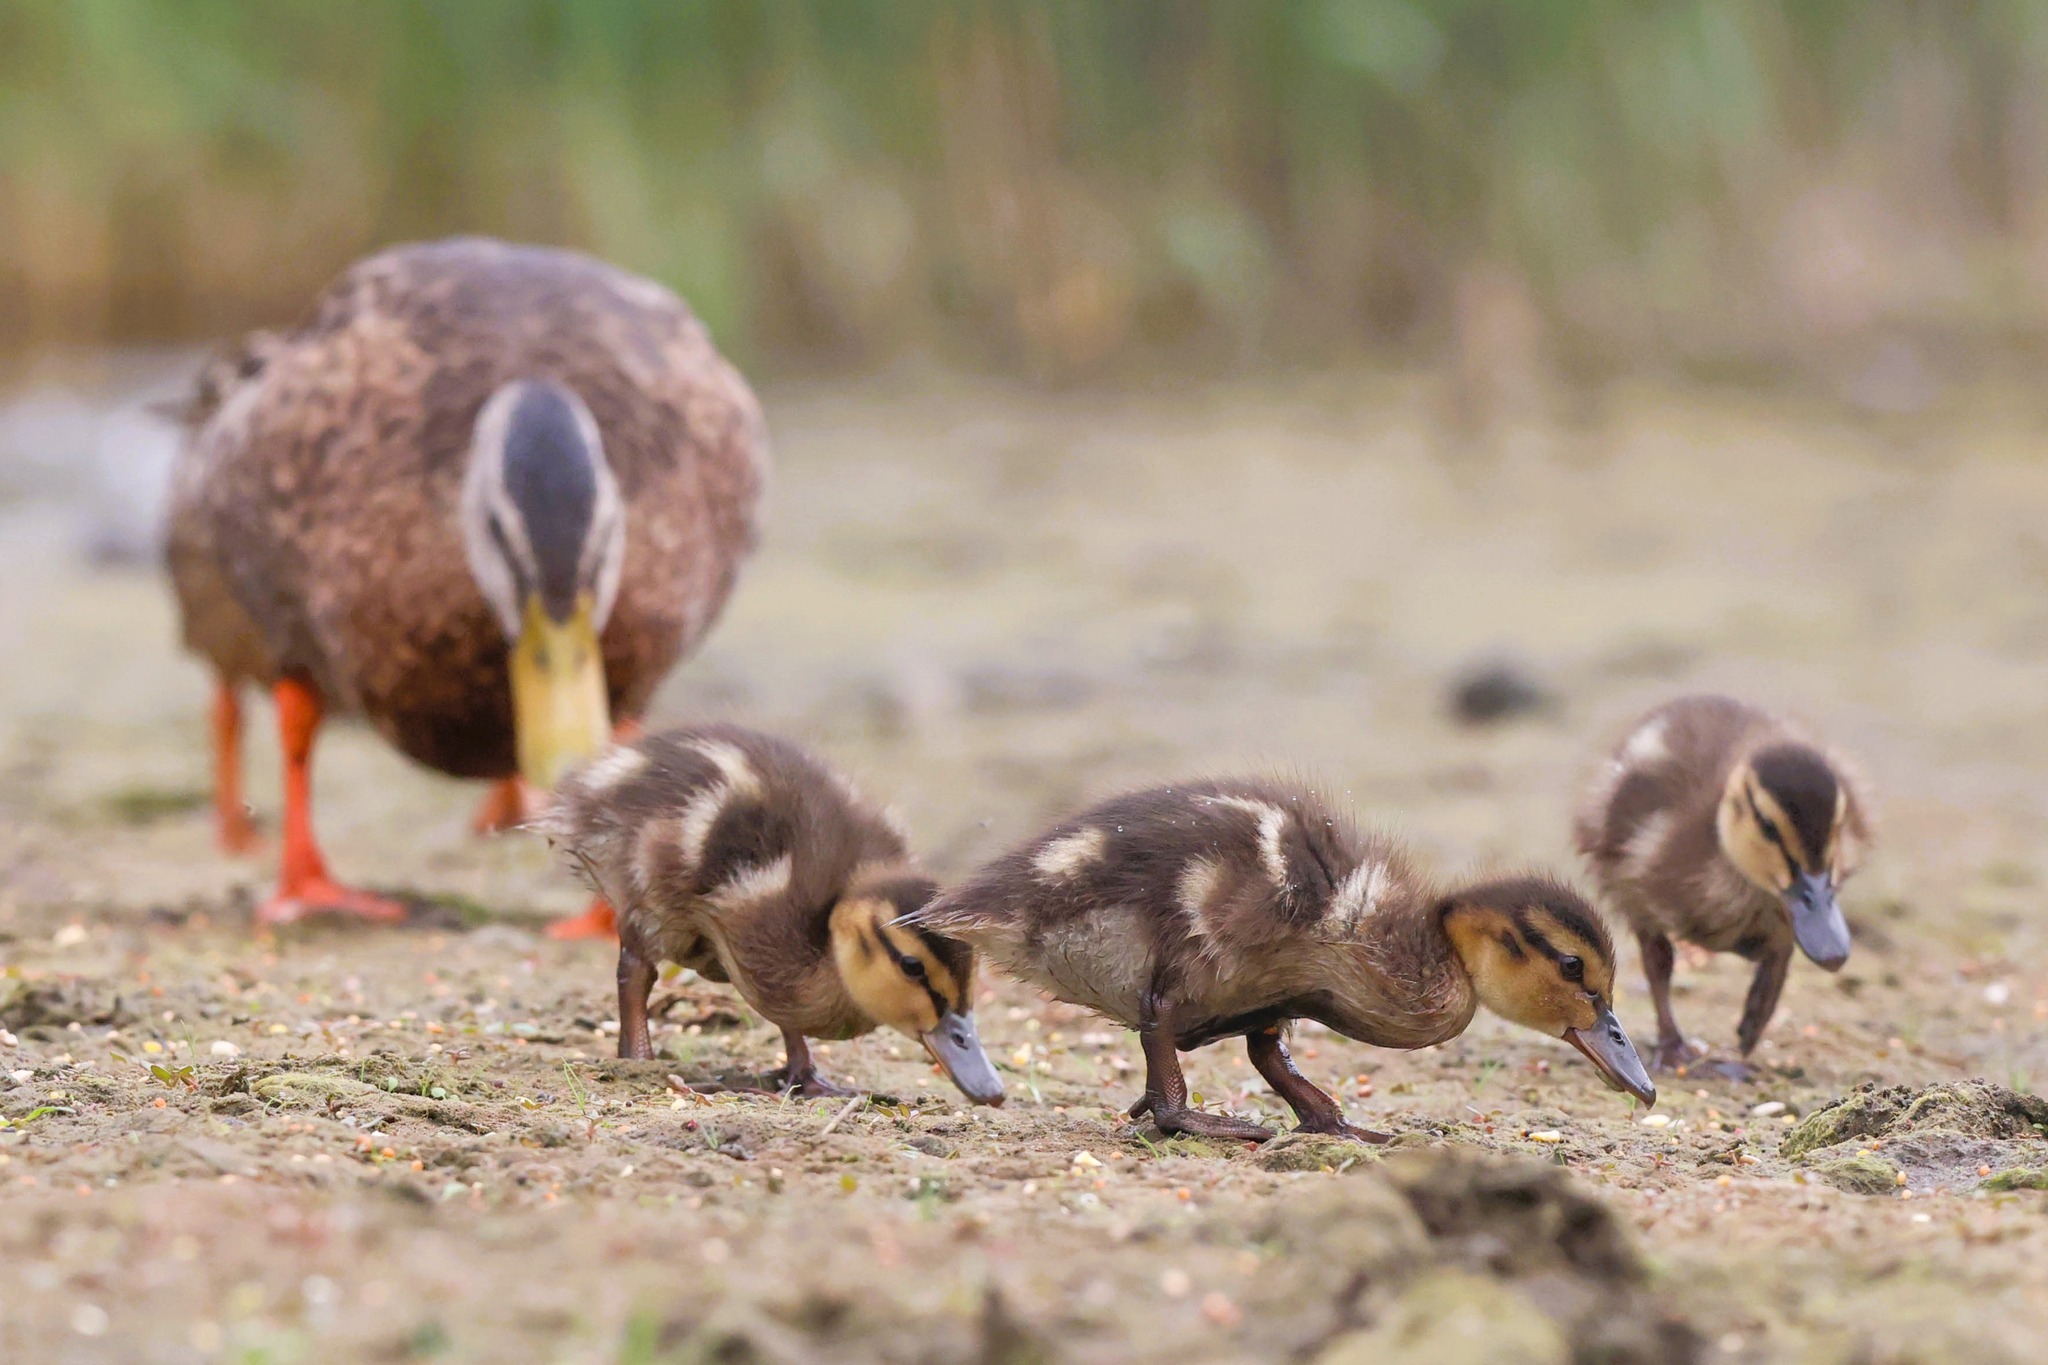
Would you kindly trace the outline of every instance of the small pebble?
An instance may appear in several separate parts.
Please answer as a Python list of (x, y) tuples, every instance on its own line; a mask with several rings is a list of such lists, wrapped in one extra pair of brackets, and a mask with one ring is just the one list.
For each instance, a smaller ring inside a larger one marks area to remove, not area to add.
[(239, 1046), (229, 1040), (216, 1040), (211, 1044), (210, 1051), (211, 1055), (222, 1057), (234, 1057), (240, 1055), (241, 1051)]
[(1641, 1126), (1657, 1129), (1669, 1127), (1673, 1121), (1669, 1115), (1652, 1113), (1639, 1120)]
[(1769, 1101), (1753, 1106), (1749, 1111), (1752, 1116), (1763, 1118), (1773, 1117), (1786, 1113), (1787, 1105), (1781, 1101)]
[(1183, 1270), (1176, 1268), (1169, 1268), (1161, 1273), (1159, 1280), (1161, 1292), (1171, 1298), (1183, 1298), (1193, 1289), (1190, 1276)]
[(1076, 1152), (1071, 1159), (1073, 1165), (1077, 1167), (1098, 1168), (1102, 1165), (1101, 1161), (1085, 1150)]
[(1202, 1315), (1211, 1323), (1219, 1327), (1230, 1328), (1237, 1326), (1242, 1320), (1242, 1312), (1231, 1300), (1220, 1292), (1213, 1291), (1203, 1297), (1201, 1304)]
[(1529, 1140), (1540, 1143), (1561, 1143), (1564, 1136), (1559, 1130), (1542, 1130), (1527, 1133)]

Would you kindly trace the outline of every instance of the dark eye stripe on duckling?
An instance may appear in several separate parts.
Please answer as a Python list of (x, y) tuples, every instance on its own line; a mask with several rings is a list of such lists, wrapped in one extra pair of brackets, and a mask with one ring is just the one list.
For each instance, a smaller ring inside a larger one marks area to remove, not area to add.
[[(871, 927), (877, 941), (873, 949), (897, 965), (898, 970), (921, 986), (938, 1016), (942, 1017), (954, 1010), (957, 1006), (941, 989), (941, 984), (960, 990), (962, 984), (955, 978), (942, 982), (934, 979), (928, 966), (923, 976), (914, 976), (902, 966), (904, 960), (921, 961), (912, 953), (905, 952), (876, 925)], [(922, 945), (931, 946), (926, 934), (917, 929), (899, 927), (905, 932), (914, 933)], [(939, 958), (940, 969), (951, 979), (955, 976)]]
[(1750, 768), (1758, 783), (1785, 816), (1803, 850), (1817, 858), (1828, 848), (1840, 802), (1840, 787), (1835, 774), (1821, 754), (1802, 744), (1782, 744), (1763, 749), (1750, 759)]

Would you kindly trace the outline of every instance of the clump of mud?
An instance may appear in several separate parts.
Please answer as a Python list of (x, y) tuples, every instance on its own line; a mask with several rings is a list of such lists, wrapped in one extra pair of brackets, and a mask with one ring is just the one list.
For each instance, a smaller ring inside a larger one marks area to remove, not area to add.
[(83, 981), (36, 981), (0, 979), (0, 1026), (39, 1040), (53, 1035), (74, 1023), (106, 1026), (125, 1025), (133, 1020), (118, 994), (101, 985)]
[(1801, 1161), (1828, 1183), (1856, 1193), (1883, 1194), (1899, 1188), (1960, 1190), (1974, 1187), (1990, 1172), (1989, 1188), (2012, 1188), (1998, 1182), (2002, 1173), (2040, 1166), (2048, 1159), (2048, 1100), (1977, 1079), (1918, 1088), (1864, 1086), (1807, 1117), (1782, 1141), (1780, 1155)]
[(1257, 1236), (1296, 1254), (1274, 1260), (1261, 1275), (1254, 1302), (1285, 1322), (1293, 1353), (1328, 1363), (1377, 1360), (1684, 1362), (1700, 1350), (1695, 1331), (1662, 1302), (1631, 1239), (1611, 1211), (1553, 1166), (1485, 1158), (1459, 1152), (1410, 1152), (1393, 1154), (1366, 1179), (1319, 1185), (1275, 1202)]

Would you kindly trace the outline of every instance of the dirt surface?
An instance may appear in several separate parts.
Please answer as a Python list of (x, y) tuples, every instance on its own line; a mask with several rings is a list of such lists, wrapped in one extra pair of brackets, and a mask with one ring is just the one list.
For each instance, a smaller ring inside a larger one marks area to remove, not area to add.
[[(1990, 386), (1881, 423), (1788, 397), (1621, 389), (1561, 422), (1454, 440), (1431, 380), (1353, 374), (1277, 388), (1054, 398), (911, 378), (767, 394), (781, 465), (767, 543), (720, 630), (661, 696), (661, 717), (738, 719), (801, 737), (897, 803), (937, 871), (953, 876), (1076, 803), (1127, 784), (1264, 766), (1318, 775), (1445, 872), (1536, 863), (1565, 869), (1571, 792), (1619, 725), (1677, 690), (1728, 689), (1791, 709), (1863, 760), (1880, 798), (1880, 849), (1846, 896), (1857, 949), (1838, 977), (1798, 964), (1754, 1081), (1668, 1076), (1655, 1114), (1630, 1110), (1565, 1046), (1484, 1018), (1449, 1046), (1397, 1055), (1304, 1029), (1295, 1055), (1364, 1122), (1402, 1135), (1391, 1152), (1294, 1137), (1261, 1149), (1166, 1140), (1119, 1117), (1138, 1081), (1130, 1035), (991, 978), (979, 1010), (1013, 1102), (969, 1111), (904, 1041), (877, 1036), (820, 1050), (832, 1073), (895, 1097), (868, 1105), (675, 1094), (666, 1078), (773, 1066), (777, 1038), (720, 987), (671, 983), (654, 1064), (615, 1063), (609, 954), (537, 936), (578, 892), (533, 840), (468, 836), (477, 789), (413, 771), (363, 730), (335, 729), (320, 749), (318, 819), (337, 872), (416, 903), (411, 928), (250, 930), (271, 863), (216, 855), (207, 829), (203, 673), (178, 655), (164, 586), (136, 565), (164, 437), (124, 405), (175, 365), (147, 361), (38, 375), (0, 421), (0, 1255), (0, 1357), (45, 1360), (1659, 1360), (2032, 1360), (2048, 1323), (2047, 1152), (2030, 1086), (2048, 1072), (2043, 842), (2048, 773), (2048, 414), (2031, 392)], [(1691, 1033), (1729, 1047), (1747, 978), (1739, 961), (1686, 957), (1675, 1001)], [(1281, 1110), (1231, 1044), (1189, 1056), (1190, 1083), (1211, 1103), (1279, 1122)], [(275, 748), (255, 707), (252, 798), (275, 827)], [(1620, 1013), (1640, 1041), (1652, 1028), (1630, 947)]]

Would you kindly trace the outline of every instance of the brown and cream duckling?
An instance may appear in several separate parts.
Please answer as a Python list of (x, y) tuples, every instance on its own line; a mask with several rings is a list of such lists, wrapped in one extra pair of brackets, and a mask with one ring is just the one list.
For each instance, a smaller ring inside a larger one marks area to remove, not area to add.
[[(407, 757), (447, 775), (494, 781), (493, 820), (517, 815), (521, 780), (541, 789), (609, 743), (613, 725), (640, 717), (659, 682), (714, 623), (753, 544), (768, 447), (758, 402), (685, 304), (662, 286), (577, 253), (465, 238), (396, 247), (353, 265), (293, 327), (250, 335), (207, 368), (183, 414), (189, 431), (174, 471), (166, 551), (187, 645), (211, 664), (218, 679), (213, 712), (220, 839), (232, 849), (253, 842), (239, 793), (240, 689), (251, 682), (274, 692), (286, 770), (282, 868), (277, 892), (257, 913), (267, 923), (324, 911), (397, 919), (402, 908), (335, 883), (314, 837), (310, 772), (315, 735), (327, 715), (360, 714)], [(608, 911), (587, 926), (609, 933)]]
[(1138, 1031), (1147, 1066), (1146, 1091), (1130, 1114), (1150, 1113), (1162, 1132), (1263, 1140), (1274, 1134), (1259, 1124), (1192, 1108), (1177, 1053), (1243, 1035), (1253, 1064), (1308, 1130), (1385, 1141), (1346, 1122), (1341, 1106), (1295, 1069), (1282, 1037), (1287, 1023), (1303, 1017), (1373, 1045), (1413, 1050), (1463, 1033), (1479, 1006), (1575, 1045), (1611, 1084), (1653, 1104), (1655, 1091), (1610, 1007), (1614, 955), (1598, 915), (1570, 888), (1543, 877), (1507, 878), (1444, 891), (1423, 882), (1391, 839), (1363, 834), (1312, 790), (1276, 781), (1238, 780), (1163, 787), (1119, 796), (1040, 835), (991, 863), (913, 917), (917, 923), (973, 943), (1012, 975)]
[[(1841, 762), (1770, 714), (1744, 703), (1720, 696), (1691, 696), (1660, 706), (1633, 725), (1591, 783), (1575, 822), (1575, 840), (1607, 899), (1636, 932), (1659, 1025), (1656, 1065), (1674, 1069), (1694, 1055), (1673, 1014), (1670, 999), (1674, 939), (1743, 956), (1757, 965), (1737, 1032), (1742, 1055), (1753, 1051), (1777, 1007), (1795, 946), (1819, 966), (1838, 971), (1852, 946), (1836, 893), (1855, 869), (1869, 841), (1864, 805)], [(1738, 1064), (1724, 1069), (1740, 1077), (1749, 1069)]]
[(937, 883), (913, 870), (902, 834), (842, 778), (787, 741), (739, 727), (716, 725), (672, 730), (613, 748), (569, 777), (537, 826), (565, 851), (619, 915), (618, 990), (621, 1058), (652, 1058), (646, 1006), (659, 962), (670, 961), (734, 986), (752, 1008), (782, 1030), (788, 1056), (778, 1086), (807, 1096), (851, 1094), (818, 1076), (805, 1037), (842, 1040), (888, 1025), (921, 1042), (964, 1094), (977, 1103), (1001, 1104), (1004, 1088), (980, 1045), (972, 1013), (975, 960), (971, 947), (903, 920), (931, 899)]

